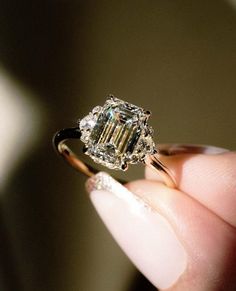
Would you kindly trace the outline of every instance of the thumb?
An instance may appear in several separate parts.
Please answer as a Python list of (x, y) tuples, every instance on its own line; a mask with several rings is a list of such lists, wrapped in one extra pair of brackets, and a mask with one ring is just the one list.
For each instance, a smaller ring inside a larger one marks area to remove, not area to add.
[(172, 291), (183, 290), (197, 291), (202, 290), (235, 290), (236, 270), (235, 266), (236, 256), (235, 248), (236, 244), (236, 236), (235, 229), (197, 201), (188, 195), (180, 191), (166, 187), (159, 182), (143, 180), (130, 183), (127, 186), (129, 190), (105, 173), (100, 173), (88, 180), (87, 185), (91, 200), (102, 219), (115, 239), (130, 259), (136, 266), (149, 280), (155, 286), (160, 289), (167, 289)]

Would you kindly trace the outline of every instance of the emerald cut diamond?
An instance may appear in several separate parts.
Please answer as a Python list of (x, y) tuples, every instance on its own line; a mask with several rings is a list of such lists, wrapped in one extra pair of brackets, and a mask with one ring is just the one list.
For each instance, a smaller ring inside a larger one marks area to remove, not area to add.
[(103, 107), (98, 106), (94, 108), (92, 112), (80, 121), (79, 125), (81, 132), (81, 139), (85, 144), (85, 153), (91, 157), (96, 162), (106, 166), (109, 168), (116, 169), (126, 170), (128, 163), (135, 163), (142, 162), (147, 154), (155, 154), (155, 146), (152, 137), (153, 130), (147, 123), (150, 113), (141, 108), (111, 96), (109, 96)]

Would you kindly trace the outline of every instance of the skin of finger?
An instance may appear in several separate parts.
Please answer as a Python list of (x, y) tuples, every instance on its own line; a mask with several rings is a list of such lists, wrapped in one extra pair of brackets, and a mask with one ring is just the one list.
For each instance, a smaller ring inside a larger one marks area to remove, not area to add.
[(155, 210), (166, 218), (172, 226), (188, 254), (188, 266), (185, 272), (174, 286), (167, 290), (173, 291), (182, 290), (201, 291), (205, 290), (209, 291), (214, 290), (236, 290), (236, 232), (234, 228), (201, 204), (184, 193), (180, 191), (168, 188), (162, 184), (154, 181), (141, 180), (127, 184), (128, 189), (137, 195)]
[[(235, 209), (236, 203), (236, 152), (229, 152), (224, 154), (214, 155), (205, 155), (201, 154), (193, 155), (180, 155), (163, 158), (163, 161), (173, 173), (177, 182), (177, 188), (193, 197), (205, 206), (210, 209), (231, 225), (236, 226), (236, 213)], [(158, 174), (146, 166), (146, 178), (150, 180), (160, 180)]]

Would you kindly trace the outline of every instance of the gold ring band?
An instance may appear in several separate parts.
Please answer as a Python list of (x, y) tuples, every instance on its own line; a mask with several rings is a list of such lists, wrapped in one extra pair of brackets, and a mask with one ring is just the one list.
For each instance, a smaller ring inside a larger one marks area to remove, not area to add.
[[(68, 128), (60, 131), (56, 133), (53, 139), (53, 143), (56, 151), (74, 168), (88, 177), (91, 177), (99, 172), (97, 169), (89, 165), (79, 158), (66, 144), (66, 140), (71, 139), (79, 139), (81, 135), (79, 128)], [(148, 155), (145, 160), (145, 164), (150, 167), (156, 170), (160, 175), (167, 186), (172, 188), (176, 187), (175, 179), (173, 175), (169, 169), (161, 162), (161, 156), (164, 155), (160, 153), (153, 155)], [(163, 153), (167, 153), (167, 146), (163, 151)]]
[(78, 122), (77, 127), (64, 129), (56, 133), (53, 140), (54, 147), (59, 154), (63, 156), (66, 161), (77, 170), (90, 177), (97, 173), (97, 169), (84, 162), (68, 147), (65, 140), (72, 139), (80, 139), (84, 144), (83, 151), (97, 163), (101, 164), (111, 169), (127, 170), (129, 164), (135, 164), (140, 162), (153, 169), (160, 175), (167, 186), (173, 188), (177, 187), (174, 175), (162, 161), (162, 157), (183, 153), (200, 153), (205, 152), (208, 147), (204, 146), (186, 145), (158, 145), (158, 151), (153, 140), (153, 131), (147, 122), (151, 113), (142, 108), (119, 99), (111, 95), (107, 99), (103, 107), (97, 106), (86, 116)]

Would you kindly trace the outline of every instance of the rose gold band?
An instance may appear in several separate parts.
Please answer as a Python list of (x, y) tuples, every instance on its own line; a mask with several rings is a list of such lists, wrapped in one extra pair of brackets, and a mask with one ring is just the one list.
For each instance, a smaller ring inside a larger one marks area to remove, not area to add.
[[(58, 151), (64, 158), (69, 164), (77, 170), (89, 177), (91, 177), (98, 172), (97, 170), (84, 162), (78, 158), (78, 156), (73, 153), (65, 143), (62, 143), (58, 145)], [(176, 187), (176, 185), (174, 177), (168, 168), (162, 163), (160, 159), (158, 159), (156, 155), (152, 156), (148, 156), (145, 161), (145, 164), (156, 170), (162, 178), (164, 182), (167, 186), (172, 188)]]
[[(164, 144), (158, 146), (158, 154), (152, 155), (147, 156), (145, 160), (145, 164), (153, 169), (158, 172), (165, 184), (169, 187), (173, 188), (177, 187), (174, 175), (172, 173), (168, 168), (161, 160), (163, 156), (171, 156), (179, 154), (194, 153), (209, 153), (213, 154), (220, 153), (227, 150), (214, 147), (195, 145), (171, 144)], [(99, 171), (97, 170), (81, 160), (77, 155), (75, 155), (65, 143), (67, 139), (79, 139), (81, 135), (79, 128), (68, 128), (60, 131), (54, 136), (53, 143), (56, 150), (59, 154), (63, 156), (66, 161), (73, 167), (77, 170), (89, 177), (93, 176)]]
[(171, 188), (176, 188), (177, 185), (176, 184), (175, 178), (174, 176), (168, 168), (168, 167), (163, 164), (161, 160), (161, 154), (156, 154), (154, 155), (150, 155), (146, 157), (145, 162), (146, 166), (150, 167), (158, 172), (158, 174), (159, 174), (166, 185)]

